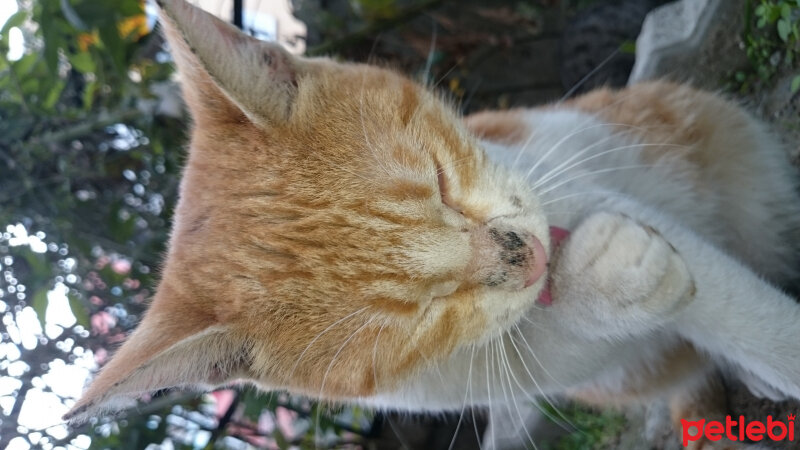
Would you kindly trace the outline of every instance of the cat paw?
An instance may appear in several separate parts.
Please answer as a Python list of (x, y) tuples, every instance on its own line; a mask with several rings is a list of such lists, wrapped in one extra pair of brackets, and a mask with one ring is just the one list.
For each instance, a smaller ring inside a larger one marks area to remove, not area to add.
[(654, 330), (671, 319), (678, 310), (693, 298), (695, 289), (693, 280), (681, 256), (654, 228), (640, 223), (622, 214), (595, 213), (582, 223), (562, 246), (555, 258), (552, 277), (553, 308), (561, 312), (560, 316), (570, 328), (591, 338), (609, 338), (642, 334)]

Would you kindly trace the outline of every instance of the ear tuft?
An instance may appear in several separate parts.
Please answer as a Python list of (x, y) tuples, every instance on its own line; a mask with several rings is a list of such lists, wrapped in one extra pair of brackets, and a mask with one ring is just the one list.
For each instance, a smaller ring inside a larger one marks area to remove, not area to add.
[(260, 41), (245, 34), (233, 26), (220, 20), (212, 15), (181, 0), (159, 0), (166, 38), (172, 49), (179, 71), (192, 86), (184, 86), (184, 92), (190, 102), (194, 97), (199, 102), (207, 102), (207, 86), (202, 86), (203, 78), (210, 78), (229, 100), (254, 123), (266, 126), (288, 120), (297, 92), (299, 76), (303, 74), (306, 63), (290, 54), (278, 44)]
[(251, 364), (251, 348), (232, 337), (224, 327), (214, 326), (180, 339), (171, 344), (167, 331), (154, 329), (143, 323), (103, 369), (83, 396), (63, 418), (71, 423), (81, 423), (93, 416), (134, 406), (139, 397), (159, 390), (176, 387), (208, 390), (236, 379), (248, 377)]

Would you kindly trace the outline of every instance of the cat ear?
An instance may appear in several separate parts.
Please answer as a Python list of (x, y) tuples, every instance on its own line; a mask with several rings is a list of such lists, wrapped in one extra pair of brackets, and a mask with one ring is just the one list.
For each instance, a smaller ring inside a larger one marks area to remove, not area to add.
[(63, 418), (72, 423), (80, 423), (105, 411), (124, 409), (135, 405), (135, 400), (143, 395), (162, 389), (176, 387), (192, 387), (207, 390), (212, 387), (221, 385), (234, 379), (246, 377), (250, 366), (250, 349), (235, 340), (224, 326), (215, 325), (194, 330), (187, 329), (185, 322), (173, 320), (169, 323), (160, 323), (151, 312), (116, 353), (112, 359), (101, 371), (81, 398)]
[(233, 26), (182, 0), (156, 0), (160, 7), (163, 27), (179, 72), (182, 76), (184, 97), (198, 121), (204, 119), (221, 120), (220, 114), (230, 114), (233, 106), (255, 123), (261, 125), (280, 122), (288, 119), (297, 91), (298, 79), (302, 74), (307, 63), (291, 55), (278, 44), (264, 42), (246, 35)]

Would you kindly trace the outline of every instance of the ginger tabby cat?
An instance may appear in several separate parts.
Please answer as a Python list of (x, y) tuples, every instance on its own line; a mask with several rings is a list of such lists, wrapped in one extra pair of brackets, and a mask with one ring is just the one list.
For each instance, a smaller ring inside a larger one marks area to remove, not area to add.
[(774, 286), (795, 280), (800, 209), (792, 170), (781, 147), (746, 113), (719, 97), (674, 84), (652, 82), (619, 91), (599, 90), (569, 102), (536, 109), (481, 113), (462, 119), (434, 94), (393, 71), (371, 66), (292, 56), (275, 44), (257, 41), (181, 0), (160, 0), (162, 22), (182, 80), (183, 94), (195, 123), (161, 282), (146, 317), (65, 418), (77, 421), (128, 405), (138, 396), (164, 387), (211, 387), (244, 379), (266, 390), (283, 389), (319, 398), (414, 411), (462, 410), (465, 405), (507, 405), (509, 394), (520, 401), (542, 394), (563, 394), (603, 404), (670, 398), (677, 419), (698, 410), (692, 399), (713, 382), (719, 368), (744, 380), (753, 391), (763, 395), (800, 398), (800, 306)]

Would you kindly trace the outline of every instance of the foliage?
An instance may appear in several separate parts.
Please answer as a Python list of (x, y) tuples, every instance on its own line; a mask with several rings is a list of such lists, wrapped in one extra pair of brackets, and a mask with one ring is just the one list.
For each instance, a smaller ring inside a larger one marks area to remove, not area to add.
[[(744, 36), (746, 52), (752, 68), (751, 71), (741, 71), (736, 73), (735, 77), (743, 92), (754, 90), (771, 81), (782, 70), (800, 67), (800, 0), (747, 0), (746, 25)], [(800, 74), (793, 79), (791, 87), (793, 93), (800, 91)]]
[(627, 424), (626, 418), (621, 413), (611, 410), (595, 410), (575, 404), (571, 404), (563, 408), (559, 408), (557, 412), (554, 407), (545, 405), (543, 411), (552, 420), (560, 424), (562, 419), (566, 419), (575, 430), (544, 447), (549, 450), (569, 450), (608, 449), (617, 448), (617, 442), (620, 435), (625, 429)]
[[(348, 430), (357, 432), (369, 426), (369, 418), (356, 410), (330, 416), (318, 405), (278, 396), (280, 402), (248, 390), (199, 397), (180, 393), (160, 392), (145, 404), (118, 417), (70, 429), (57, 420), (22, 428), (19, 419), (37, 415), (35, 400), (46, 394), (55, 398), (62, 413), (74, 402), (81, 386), (65, 389), (53, 380), (73, 366), (84, 372), (103, 362), (140, 318), (156, 281), (157, 268), (168, 236), (170, 217), (175, 202), (187, 126), (172, 78), (172, 67), (159, 33), (151, 32), (143, 0), (19, 0), (19, 11), (0, 28), (0, 272), (0, 309), (4, 326), (0, 343), (0, 449), (12, 442), (18, 448), (92, 444), (93, 448), (145, 448), (148, 444), (169, 441), (176, 449), (253, 444), (269, 448), (296, 442), (326, 445), (341, 442)], [(320, 437), (318, 441), (309, 418), (298, 436), (283, 436), (276, 425), (279, 417), (308, 417), (319, 412)], [(8, 58), (12, 34), (21, 32), (26, 45), (19, 60)]]

